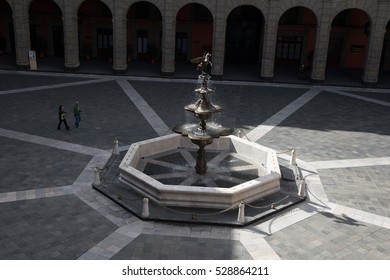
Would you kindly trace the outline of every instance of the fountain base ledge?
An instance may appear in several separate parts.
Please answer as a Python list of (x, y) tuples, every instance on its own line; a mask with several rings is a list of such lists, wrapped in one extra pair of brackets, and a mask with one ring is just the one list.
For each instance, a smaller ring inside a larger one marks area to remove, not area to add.
[(237, 206), (239, 202), (250, 203), (280, 191), (280, 185), (281, 173), (276, 152), (273, 150), (263, 146), (232, 135), (219, 137), (210, 145), (206, 149), (216, 151), (237, 153), (242, 156), (249, 159), (252, 163), (263, 167), (266, 171), (266, 175), (260, 175), (255, 179), (241, 183), (229, 188), (174, 185), (166, 185), (139, 170), (139, 163), (142, 158), (174, 150), (180, 148), (194, 148), (194, 144), (186, 137), (176, 134), (169, 135), (155, 138), (132, 144), (123, 159), (119, 166), (120, 173), (119, 180), (121, 183), (158, 204), (165, 206), (182, 207), (205, 208), (225, 209)]

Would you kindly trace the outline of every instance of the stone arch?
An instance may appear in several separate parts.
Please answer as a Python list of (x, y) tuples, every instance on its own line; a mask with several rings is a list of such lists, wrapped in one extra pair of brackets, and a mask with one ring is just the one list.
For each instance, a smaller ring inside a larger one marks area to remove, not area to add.
[(175, 43), (176, 47), (175, 60), (186, 62), (192, 58), (202, 56), (205, 51), (211, 53), (212, 49), (213, 35), (213, 16), (210, 10), (202, 4), (196, 3), (190, 3), (181, 7), (176, 16), (176, 41)]
[(164, 15), (164, 1), (162, 0), (133, 0), (129, 1), (126, 1), (126, 5), (125, 7), (127, 12), (131, 7), (132, 6), (138, 2), (147, 2), (155, 6), (159, 11), (162, 16)]
[(243, 6), (252, 6), (258, 9), (262, 14), (264, 18), (266, 18), (268, 14), (268, 9), (269, 1), (263, 0), (260, 1), (256, 0), (238, 0), (236, 1), (230, 1), (224, 5), (223, 14), (221, 15), (221, 19), (225, 22), (232, 11), (238, 7)]
[[(152, 3), (158, 1), (135, 1), (129, 6), (126, 14), (127, 18), (127, 45), (128, 63), (134, 58), (138, 60), (147, 60), (152, 63), (160, 60), (162, 25), (163, 16), (159, 7)], [(130, 28), (134, 25), (137, 29)]]
[(61, 7), (58, 3), (58, 1), (52, 0), (33, 0), (29, 2), (28, 10), (29, 16), (30, 31), (31, 45), (31, 49), (36, 51), (38, 57), (43, 57), (47, 55), (60, 57), (64, 57), (63, 25), (63, 21), (62, 19), (63, 15)]
[(295, 7), (302, 7), (307, 9), (311, 11), (315, 16), (317, 20), (317, 25), (322, 12), (322, 1), (312, 0), (304, 0), (300, 1), (294, 0), (286, 0), (282, 2), (277, 11), (276, 17), (278, 18), (278, 21), (280, 21), (281, 16), (287, 11)]
[[(313, 61), (314, 52), (317, 34), (318, 18), (312, 10), (303, 6), (293, 6), (286, 10), (283, 8), (283, 13), (279, 18), (278, 25), (278, 29), (276, 41), (275, 60), (275, 75), (278, 72), (285, 71), (284, 75), (289, 75), (290, 73), (303, 79), (307, 76), (308, 69), (310, 69)], [(296, 75), (299, 68), (300, 70), (300, 75)], [(300, 69), (300, 65), (304, 65), (304, 67)]]
[(364, 69), (369, 42), (369, 33), (367, 28), (370, 26), (371, 18), (367, 12), (358, 8), (349, 8), (345, 9), (341, 9), (333, 18), (331, 22), (331, 29), (329, 37), (329, 45), (327, 59), (327, 68), (334, 69)]
[[(112, 17), (114, 17), (114, 0), (96, 0), (96, 1), (104, 3), (109, 9), (111, 13)], [(80, 7), (86, 2), (91, 0), (75, 0), (78, 2), (75, 2), (75, 10), (76, 12), (79, 11)]]
[[(53, 2), (57, 5), (63, 15), (63, 2), (65, 1), (57, 0), (50, 0)], [(28, 7), (29, 8), (33, 2), (38, 1), (36, 0), (30, 0), (26, 1), (26, 7)]]
[[(80, 40), (80, 56), (88, 60), (92, 57), (106, 60), (111, 64), (113, 60), (113, 19), (114, 17), (113, 0), (86, 0), (79, 3), (77, 11), (79, 28), (78, 28)], [(91, 20), (89, 17), (99, 15), (98, 20)]]
[(257, 65), (261, 60), (265, 21), (265, 17), (261, 10), (252, 5), (243, 5), (241, 6), (237, 6), (231, 11), (226, 20), (225, 62), (228, 63), (251, 64)]
[(215, 4), (213, 4), (213, 1), (201, 0), (189, 0), (185, 1), (174, 1), (173, 3), (172, 12), (176, 19), (177, 13), (185, 6), (191, 4), (198, 4), (203, 6), (207, 8), (210, 12), (213, 18), (214, 21), (215, 17)]
[(332, 8), (329, 14), (328, 15), (328, 22), (331, 23), (336, 16), (341, 12), (345, 10), (352, 9), (356, 9), (364, 11), (368, 16), (370, 19), (370, 21), (376, 17), (377, 7), (376, 1), (375, 1), (354, 0), (356, 1), (336, 1), (332, 4)]

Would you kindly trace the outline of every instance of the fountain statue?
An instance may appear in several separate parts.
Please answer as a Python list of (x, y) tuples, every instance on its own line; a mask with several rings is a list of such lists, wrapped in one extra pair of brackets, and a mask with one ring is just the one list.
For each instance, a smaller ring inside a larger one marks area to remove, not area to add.
[(213, 89), (209, 87), (211, 77), (207, 72), (208, 67), (211, 63), (210, 58), (212, 54), (206, 53), (202, 56), (191, 60), (192, 63), (198, 64), (197, 69), (202, 71), (198, 78), (200, 82), (200, 87), (194, 90), (199, 99), (195, 103), (187, 105), (183, 108), (187, 111), (193, 113), (193, 115), (199, 119), (199, 124), (184, 124), (173, 127), (173, 131), (187, 137), (195, 144), (199, 147), (195, 169), (198, 174), (205, 174), (207, 170), (207, 165), (205, 147), (213, 142), (213, 139), (218, 138), (221, 136), (228, 136), (234, 131), (229, 128), (225, 128), (221, 126), (209, 126), (207, 122), (212, 116), (214, 113), (223, 111), (220, 106), (212, 104), (209, 99), (208, 96), (213, 93)]

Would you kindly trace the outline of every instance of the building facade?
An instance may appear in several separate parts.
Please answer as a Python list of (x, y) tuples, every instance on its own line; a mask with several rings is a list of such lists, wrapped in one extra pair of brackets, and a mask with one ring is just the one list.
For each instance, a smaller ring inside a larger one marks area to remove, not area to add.
[(311, 79), (316, 83), (326, 80), (326, 68), (350, 69), (361, 69), (363, 83), (370, 85), (377, 83), (380, 71), (390, 71), (390, 0), (201, 0), (151, 0), (145, 1), (123, 0), (0, 0), (0, 51), (14, 53), (16, 68), (29, 69), (28, 50), (35, 50), (39, 56), (50, 55), (63, 57), (65, 69), (76, 72), (83, 60), (90, 56), (111, 59), (113, 72), (126, 72), (130, 59), (147, 60), (153, 63), (161, 63), (161, 73), (168, 76), (174, 74), (176, 61), (186, 61), (207, 51), (212, 53), (213, 61), (212, 74), (217, 77), (223, 77), (225, 63), (254, 64), (258, 66), (261, 79), (272, 80), (276, 65), (297, 65), (302, 63), (309, 67)]

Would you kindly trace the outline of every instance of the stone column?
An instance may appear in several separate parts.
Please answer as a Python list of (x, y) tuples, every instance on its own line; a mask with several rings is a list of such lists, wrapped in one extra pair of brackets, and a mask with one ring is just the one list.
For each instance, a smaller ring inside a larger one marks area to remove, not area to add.
[(263, 46), (262, 60), (261, 75), (262, 80), (272, 80), (274, 76), (274, 68), (275, 56), (276, 46), (278, 27), (278, 21), (276, 20), (269, 16), (265, 23), (265, 30)]
[(26, 1), (14, 1), (13, 12), (13, 18), (15, 37), (16, 64), (16, 68), (21, 69), (29, 69), (29, 64), (28, 51), (31, 50), (29, 22), (28, 5), (26, 5)]
[(225, 54), (226, 22), (226, 15), (223, 13), (224, 9), (224, 1), (217, 1), (216, 15), (213, 24), (213, 37), (212, 58), (212, 62), (213, 66), (211, 72), (211, 73), (216, 79), (220, 79), (223, 77), (224, 61)]
[(377, 84), (383, 45), (384, 37), (386, 30), (386, 6), (383, 6), (383, 2), (379, 1), (379, 4), (377, 12), (376, 18), (371, 20), (371, 25), (369, 33), (369, 44), (367, 53), (365, 63), (364, 71), (362, 79), (363, 83), (368, 86), (373, 86)]
[(63, 17), (64, 39), (64, 50), (65, 62), (64, 66), (66, 71), (77, 71), (80, 65), (79, 56), (78, 28), (78, 21), (77, 12), (70, 3), (64, 5)]
[(328, 49), (331, 26), (332, 20), (329, 16), (332, 3), (328, 1), (327, 3), (324, 0), (321, 14), (320, 19), (317, 25), (317, 30), (316, 41), (314, 50), (312, 66), (311, 79), (313, 82), (320, 83), (325, 80), (325, 75), (327, 60)]
[(263, 45), (262, 59), (261, 74), (261, 79), (266, 80), (272, 80), (274, 76), (274, 67), (276, 47), (278, 27), (279, 16), (277, 12), (278, 8), (280, 4), (279, 1), (271, 0), (268, 5), (268, 12), (265, 16), (264, 36)]
[(163, 29), (162, 36), (162, 65), (161, 72), (163, 76), (170, 76), (174, 74), (175, 68), (175, 44), (176, 22), (176, 15), (173, 10), (173, 2), (175, 1), (169, 0), (165, 0), (165, 8), (163, 17), (162, 28)]
[(125, 9), (120, 9), (116, 8), (115, 15), (113, 19), (113, 71), (116, 73), (125, 73), (127, 70), (127, 23), (126, 14), (123, 13)]

